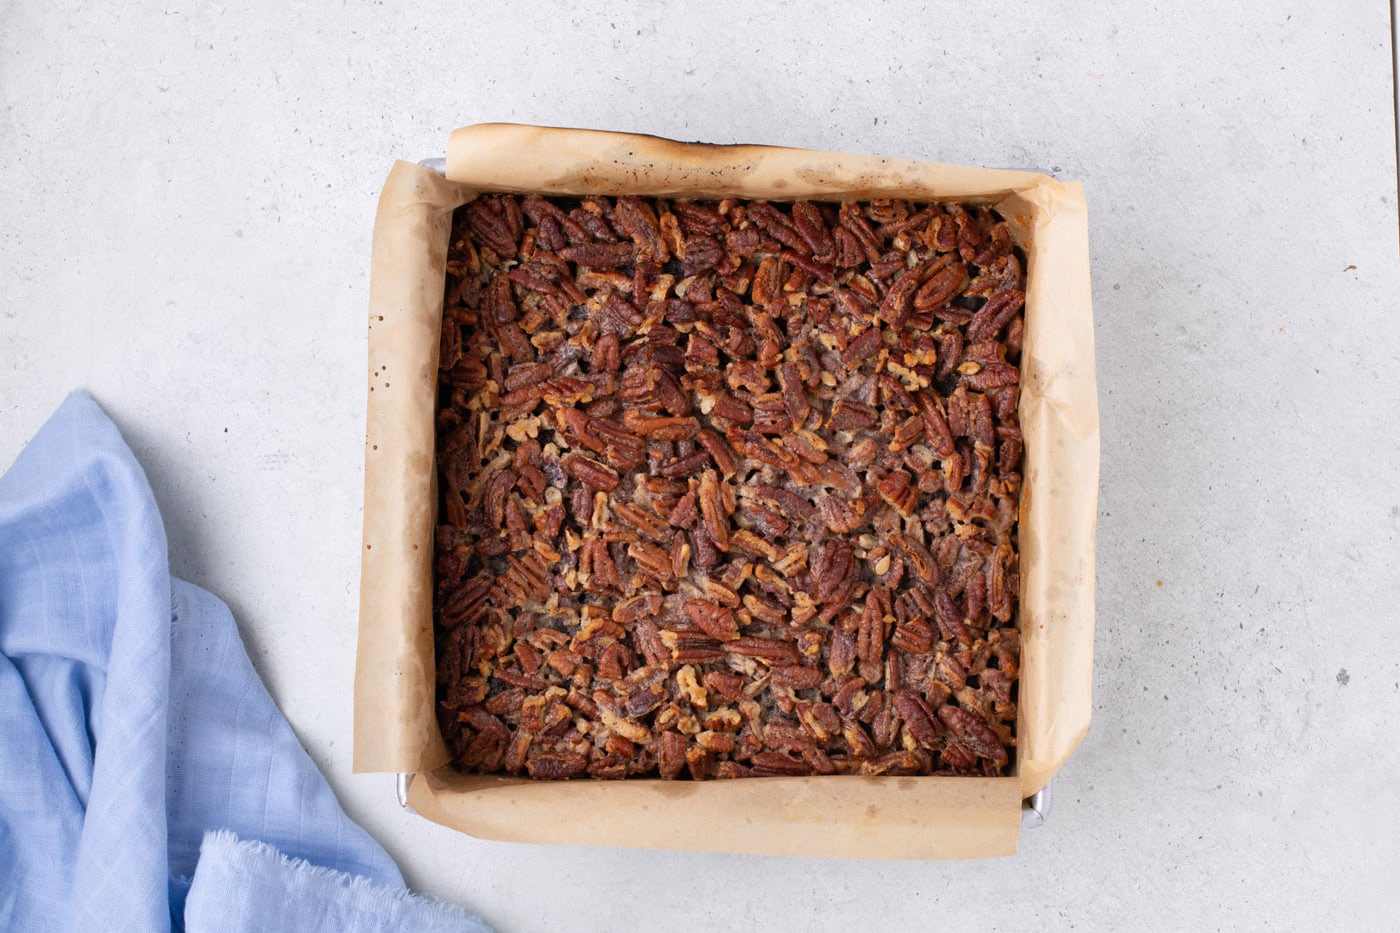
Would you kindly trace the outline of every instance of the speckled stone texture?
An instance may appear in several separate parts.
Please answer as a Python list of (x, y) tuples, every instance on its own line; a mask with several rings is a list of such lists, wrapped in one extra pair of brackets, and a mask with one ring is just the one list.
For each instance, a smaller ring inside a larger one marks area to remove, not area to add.
[[(175, 573), (217, 593), (232, 605), (257, 668), (350, 812), (385, 843), (415, 887), (467, 905), (508, 930), (627, 929), (671, 911), (715, 928), (1242, 929), (1350, 920), (1355, 929), (1380, 929), (1400, 915), (1400, 745), (1400, 376), (1396, 185), (1388, 8), (1384, 2), (1266, 5), (1244, 15), (1205, 0), (1088, 10), (1062, 0), (1019, 10), (1008, 4), (793, 4), (565, 2), (554, 15), (526, 5), (192, 4), (103, 4), (82, 9), (18, 0), (0, 11), (0, 462), (7, 463), (71, 388), (86, 387), (107, 407), (148, 469), (169, 526)], [(364, 401), (365, 309), (374, 200), (392, 159), (438, 156), (452, 127), (487, 120), (593, 126), (720, 142), (749, 141), (1045, 170), (1084, 182), (1090, 203), (1103, 435), (1096, 719), (1082, 748), (1060, 775), (1050, 823), (1023, 835), (1019, 857), (972, 864), (850, 863), (614, 850), (587, 851), (475, 842), (398, 810), (391, 776), (349, 774)]]

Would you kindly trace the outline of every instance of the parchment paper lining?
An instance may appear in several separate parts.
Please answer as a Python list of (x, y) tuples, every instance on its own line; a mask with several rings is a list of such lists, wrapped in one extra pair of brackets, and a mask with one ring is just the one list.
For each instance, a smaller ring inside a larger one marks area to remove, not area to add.
[[(1036, 174), (757, 146), (716, 147), (627, 134), (493, 124), (458, 129), (449, 142), (446, 180), (412, 163), (397, 162), (387, 178), (376, 217), (371, 282), (365, 507), (359, 640), (355, 689), (355, 771), (422, 772), (410, 791), (411, 806), (430, 819), (483, 838), (546, 843), (609, 845), (797, 855), (899, 858), (969, 858), (1014, 853), (1022, 798), (1042, 788), (1080, 743), (1090, 720), (1094, 605), (1094, 548), (1099, 448), (1086, 209), (1081, 187)], [(838, 776), (707, 782), (619, 781), (541, 782), (452, 772), (436, 721), (431, 607), (434, 486), (433, 434), (438, 343), (450, 212), (480, 191), (831, 200), (880, 197), (991, 202), (1009, 220), (1028, 257), (1020, 419), (1026, 442), (1020, 528), (1022, 662), (1016, 775), (1008, 778), (873, 778)]]

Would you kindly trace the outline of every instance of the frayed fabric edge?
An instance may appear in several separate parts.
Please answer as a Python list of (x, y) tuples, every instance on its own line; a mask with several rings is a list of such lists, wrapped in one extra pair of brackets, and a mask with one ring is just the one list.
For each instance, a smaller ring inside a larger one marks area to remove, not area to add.
[(291, 857), (271, 845), (257, 840), (243, 839), (229, 829), (206, 831), (201, 844), (200, 858), (192, 885), (197, 887), (206, 862), (255, 878), (272, 879), (285, 886), (296, 885), (303, 894), (315, 896), (326, 902), (337, 902), (370, 923), (389, 920), (419, 929), (490, 933), (491, 927), (457, 907), (402, 888), (386, 885), (368, 878), (314, 864), (302, 858)]

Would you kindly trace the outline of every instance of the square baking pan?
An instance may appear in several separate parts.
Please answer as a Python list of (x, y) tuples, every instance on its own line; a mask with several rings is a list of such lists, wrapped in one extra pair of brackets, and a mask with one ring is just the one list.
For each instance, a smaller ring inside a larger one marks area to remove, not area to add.
[[(1017, 830), (1041, 825), (1050, 810), (1050, 780), (1081, 740), (1089, 719), (1093, 621), (1093, 549), (1097, 486), (1098, 425), (1088, 278), (1087, 222), (1082, 190), (1042, 174), (752, 146), (715, 147), (623, 134), (496, 124), (454, 132), (446, 158), (396, 164), (385, 187), (376, 224), (369, 324), (371, 388), (366, 446), (366, 507), (355, 713), (355, 770), (398, 772), (399, 801), (427, 818), (488, 839), (855, 857), (950, 858), (1002, 855), (1014, 851)], [(433, 414), (447, 234), (453, 209), (481, 192), (837, 200), (888, 197), (985, 203), (997, 207), (1028, 257), (1021, 413), (1027, 451), (1021, 511), (1022, 588), (1019, 615), (1023, 652), (1015, 772), (1004, 778), (825, 776), (675, 783), (653, 780), (546, 782), (453, 772), (436, 722), (432, 638)]]

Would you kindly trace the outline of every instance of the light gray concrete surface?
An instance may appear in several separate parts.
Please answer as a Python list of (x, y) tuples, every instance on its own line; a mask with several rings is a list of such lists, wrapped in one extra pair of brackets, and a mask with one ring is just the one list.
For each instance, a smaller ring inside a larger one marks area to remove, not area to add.
[[(111, 413), (146, 466), (167, 519), (175, 571), (230, 602), (258, 670), (349, 811), (385, 843), (414, 887), (476, 909), (503, 929), (1240, 929), (1345, 921), (1357, 929), (1395, 928), (1400, 906), (1400, 338), (1389, 14), (1386, 2), (1259, 4), (1249, 13), (1209, 0), (1169, 4), (827, 4), (673, 3), (454, 4), (64, 4), (11, 0), (0, 6), (0, 456), (5, 465), (71, 388), (88, 388)], [(350, 700), (355, 636), (369, 242), (377, 192), (392, 159), (439, 155), (452, 127), (485, 119), (628, 129), (687, 139), (759, 142), (1047, 170), (1085, 183), (1090, 203), (1103, 441), (1095, 723), (1061, 777), (1050, 824), (1023, 836), (1019, 856), (990, 862), (900, 864), (535, 847), (473, 841), (398, 810), (391, 777), (350, 775)]]

